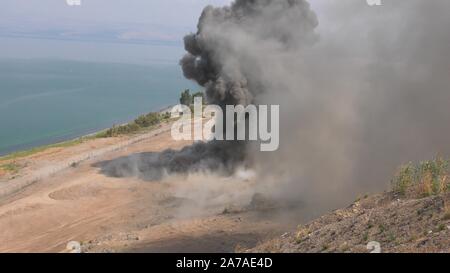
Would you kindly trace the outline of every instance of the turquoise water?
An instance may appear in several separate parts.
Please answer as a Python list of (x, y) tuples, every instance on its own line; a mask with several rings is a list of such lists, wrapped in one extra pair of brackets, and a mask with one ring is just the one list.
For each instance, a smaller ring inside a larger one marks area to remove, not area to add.
[(0, 155), (33, 147), (52, 143), (73, 138), (129, 121), (141, 114), (158, 110), (164, 107), (177, 103), (181, 91), (186, 88), (199, 89), (194, 84), (184, 79), (179, 66), (174, 64), (137, 65), (67, 61), (41, 60), (0, 60)]

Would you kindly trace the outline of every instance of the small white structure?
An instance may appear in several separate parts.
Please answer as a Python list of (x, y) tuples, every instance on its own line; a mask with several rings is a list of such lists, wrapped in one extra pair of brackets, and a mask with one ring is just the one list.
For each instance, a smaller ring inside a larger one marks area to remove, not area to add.
[(369, 253), (380, 253), (382, 252), (381, 248), (381, 244), (380, 243), (375, 241), (372, 241), (367, 244), (367, 250), (368, 250), (372, 251)]

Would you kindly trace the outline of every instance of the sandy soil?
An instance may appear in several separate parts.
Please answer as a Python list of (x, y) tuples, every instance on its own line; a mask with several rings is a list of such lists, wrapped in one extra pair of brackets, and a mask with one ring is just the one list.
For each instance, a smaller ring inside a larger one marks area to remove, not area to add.
[[(95, 164), (125, 156), (145, 152), (159, 152), (168, 148), (179, 149), (191, 143), (173, 141), (168, 130), (168, 124), (158, 130), (139, 139), (128, 137), (89, 141), (76, 146), (49, 150), (17, 161), (24, 166), (13, 180), (3, 177), (0, 187), (4, 194), (0, 199), (0, 252), (64, 252), (68, 242), (73, 240), (81, 242), (83, 251), (88, 252), (230, 252), (240, 247), (245, 248), (253, 247), (263, 240), (279, 234), (290, 228), (281, 221), (271, 221), (272, 213), (268, 214), (263, 211), (246, 210), (229, 213), (221, 213), (232, 204), (220, 194), (222, 185), (243, 186), (252, 181), (240, 181), (221, 183), (220, 178), (204, 176), (187, 178), (176, 177), (156, 182), (144, 181), (136, 177), (119, 178), (106, 175)], [(216, 182), (211, 191), (204, 191), (204, 183), (212, 179)], [(208, 195), (214, 193), (213, 199)], [(200, 200), (198, 192), (202, 193)]]

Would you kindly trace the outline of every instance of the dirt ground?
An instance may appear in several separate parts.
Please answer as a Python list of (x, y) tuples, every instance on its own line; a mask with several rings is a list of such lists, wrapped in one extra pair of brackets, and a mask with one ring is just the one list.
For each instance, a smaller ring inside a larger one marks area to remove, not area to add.
[(177, 142), (170, 137), (170, 123), (145, 134), (106, 139), (94, 139), (71, 147), (55, 148), (13, 161), (15, 165), (20, 166), (17, 172), (0, 172), (0, 252), (67, 252), (67, 244), (72, 241), (80, 242), (82, 252), (315, 252), (369, 252), (366, 245), (371, 241), (379, 242), (383, 252), (449, 252), (450, 216), (450, 194), (419, 199), (403, 199), (389, 193), (367, 196), (344, 209), (339, 209), (315, 219), (302, 218), (301, 205), (290, 212), (253, 191), (258, 181), (246, 172), (238, 171), (233, 177), (223, 177), (213, 174), (172, 175), (157, 181), (147, 181), (138, 175), (114, 176), (102, 167), (109, 162), (123, 163), (124, 158), (158, 153), (169, 148), (177, 150), (193, 143), (187, 141)]
[[(0, 198), (0, 252), (67, 252), (66, 246), (69, 241), (79, 241), (84, 252), (231, 252), (241, 248), (250, 248), (267, 239), (280, 234), (292, 227), (282, 221), (273, 221), (273, 214), (254, 210), (224, 210), (235, 204), (231, 200), (237, 200), (224, 195), (223, 187), (242, 187), (255, 182), (236, 178), (221, 178), (204, 175), (196, 177), (174, 177), (160, 181), (144, 181), (137, 177), (112, 177), (102, 173), (97, 163), (143, 152), (159, 152), (168, 148), (179, 149), (192, 143), (173, 141), (167, 128), (159, 133), (116, 150), (103, 152), (91, 157), (87, 157), (68, 167), (43, 175), (42, 170), (61, 162), (70, 162), (70, 158), (75, 158), (88, 152), (131, 140), (127, 137), (102, 140), (93, 140), (76, 146), (49, 150), (17, 161), (23, 167), (13, 180), (4, 174), (2, 183), (15, 183), (39, 173), (40, 179), (21, 190)], [(248, 196), (238, 196), (240, 200), (248, 200)], [(213, 185), (209, 189), (205, 191), (205, 185)]]
[(390, 192), (364, 197), (346, 208), (336, 210), (320, 217), (304, 225), (297, 227), (296, 231), (287, 233), (280, 237), (268, 241), (254, 248), (243, 252), (308, 253), (367, 253), (373, 250), (369, 246), (371, 242), (379, 245), (379, 251), (385, 253), (450, 253), (450, 212), (448, 204), (450, 204), (450, 193), (416, 199), (400, 197)]

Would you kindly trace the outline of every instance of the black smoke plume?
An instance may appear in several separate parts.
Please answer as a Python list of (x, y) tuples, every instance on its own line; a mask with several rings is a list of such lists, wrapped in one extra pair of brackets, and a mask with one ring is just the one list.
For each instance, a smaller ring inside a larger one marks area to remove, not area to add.
[[(260, 96), (266, 92), (272, 92), (271, 88), (265, 84), (262, 75), (258, 75), (261, 66), (272, 65), (266, 62), (264, 54), (283, 51), (295, 51), (315, 41), (314, 29), (317, 25), (317, 19), (306, 0), (238, 0), (229, 6), (218, 8), (210, 6), (205, 8), (199, 20), (197, 32), (186, 36), (184, 42), (187, 53), (180, 61), (185, 77), (195, 81), (205, 88), (207, 102), (225, 108), (226, 105), (240, 105), (257, 104)], [(246, 141), (212, 141), (208, 143), (197, 143), (180, 151), (169, 150), (156, 154), (144, 154), (136, 155), (132, 158), (125, 158), (102, 165), (105, 172), (115, 176), (125, 176), (136, 175), (151, 180), (160, 178), (167, 174), (174, 174), (207, 171), (219, 172), (229, 175), (239, 166), (251, 164)]]
[[(184, 75), (205, 88), (208, 102), (219, 105), (280, 104), (280, 149), (273, 153), (261, 153), (249, 143), (239, 144), (226, 142), (198, 144), (179, 152), (165, 152), (143, 166), (159, 166), (173, 172), (191, 170), (197, 171), (203, 167), (219, 169), (222, 164), (231, 172), (236, 165), (250, 162), (258, 176), (256, 190), (284, 198), (300, 199), (309, 205), (310, 211), (315, 213), (350, 202), (359, 194), (387, 189), (397, 166), (405, 162), (429, 159), (437, 154), (448, 156), (450, 149), (450, 0), (383, 0), (383, 6), (369, 6), (365, 0), (336, 1), (332, 0), (316, 0), (312, 3), (316, 13), (305, 0), (236, 0), (231, 5), (218, 8), (209, 6), (205, 8), (199, 20), (197, 32), (184, 37), (187, 54), (180, 60)], [(216, 151), (208, 152), (213, 146)]]

